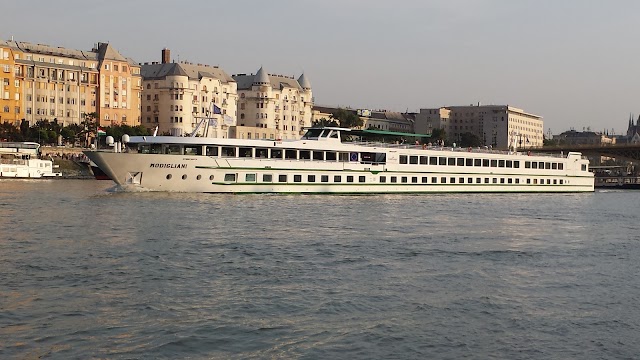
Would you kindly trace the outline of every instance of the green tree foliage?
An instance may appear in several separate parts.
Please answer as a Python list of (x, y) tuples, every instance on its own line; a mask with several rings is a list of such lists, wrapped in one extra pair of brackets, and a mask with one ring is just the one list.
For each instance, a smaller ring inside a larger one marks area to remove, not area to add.
[(432, 141), (434, 142), (438, 140), (445, 141), (446, 141), (447, 137), (446, 131), (444, 129), (438, 128), (432, 129), (431, 140)]
[(331, 120), (337, 121), (341, 127), (348, 128), (361, 128), (364, 124), (364, 122), (355, 112), (343, 109), (339, 109), (331, 115)]
[(463, 147), (475, 147), (482, 146), (482, 140), (476, 135), (472, 133), (468, 132), (461, 134), (460, 142), (460, 146)]
[(325, 118), (320, 118), (322, 119), (316, 120), (314, 121), (312, 125), (314, 127), (338, 127), (339, 125), (337, 121), (332, 119), (330, 120), (329, 120)]

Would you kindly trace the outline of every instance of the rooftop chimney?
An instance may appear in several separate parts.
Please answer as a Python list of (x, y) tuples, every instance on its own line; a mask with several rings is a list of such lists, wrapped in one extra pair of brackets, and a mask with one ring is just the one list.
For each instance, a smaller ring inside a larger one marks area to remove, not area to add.
[(162, 62), (163, 64), (170, 63), (170, 50), (166, 48), (165, 48), (163, 49), (162, 50)]

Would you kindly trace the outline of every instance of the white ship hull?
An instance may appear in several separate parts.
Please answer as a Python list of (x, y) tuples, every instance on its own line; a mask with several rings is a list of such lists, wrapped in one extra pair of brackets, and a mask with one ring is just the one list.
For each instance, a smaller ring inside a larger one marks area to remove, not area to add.
[[(206, 146), (213, 146), (222, 151), (212, 156), (201, 155), (171, 154), (100, 152), (86, 152), (87, 156), (115, 182), (120, 185), (154, 191), (199, 192), (208, 193), (324, 193), (347, 194), (401, 193), (501, 192), (590, 192), (594, 190), (594, 175), (585, 169), (588, 162), (573, 152), (565, 157), (531, 156), (525, 153), (510, 154), (478, 150), (453, 151), (439, 148), (427, 149), (417, 146), (378, 147), (336, 142), (304, 141), (279, 142), (254, 140), (179, 138), (162, 137), (145, 139), (156, 144), (180, 141), (186, 147), (202, 146), (203, 152)], [(276, 158), (257, 158), (258, 149), (273, 152), (297, 148), (296, 159)], [(461, 165), (429, 165), (430, 158), (456, 159)], [(384, 154), (385, 160), (382, 164), (364, 160), (364, 153)], [(327, 152), (340, 153), (353, 156), (349, 158), (327, 160)], [(223, 148), (235, 148), (235, 156), (221, 156)], [(525, 168), (535, 162), (550, 169)], [(243, 150), (247, 151), (247, 157), (238, 156)], [(498, 167), (498, 164), (510, 164), (512, 167)], [(319, 155), (306, 156), (307, 152)]]

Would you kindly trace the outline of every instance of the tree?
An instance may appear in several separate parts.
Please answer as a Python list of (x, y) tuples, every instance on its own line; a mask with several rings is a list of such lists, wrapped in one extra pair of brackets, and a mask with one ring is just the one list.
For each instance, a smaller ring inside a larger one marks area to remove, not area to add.
[(437, 142), (439, 140), (443, 142), (447, 139), (447, 135), (445, 130), (440, 128), (434, 128), (432, 131), (431, 137), (431, 141), (433, 142)]
[(337, 127), (340, 125), (334, 120), (329, 120), (325, 118), (320, 118), (322, 119), (316, 120), (314, 121), (312, 125), (314, 127)]
[(353, 111), (349, 111), (344, 109), (339, 109), (331, 115), (331, 120), (337, 121), (341, 127), (348, 128), (360, 128), (364, 125), (364, 121), (355, 113)]
[(482, 142), (480, 138), (476, 135), (472, 133), (468, 132), (461, 134), (460, 142), (460, 146), (463, 147), (477, 147), (482, 145)]

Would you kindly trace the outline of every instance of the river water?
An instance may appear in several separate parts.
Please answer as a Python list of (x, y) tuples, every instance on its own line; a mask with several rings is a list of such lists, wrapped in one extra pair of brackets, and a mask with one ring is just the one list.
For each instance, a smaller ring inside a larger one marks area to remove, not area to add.
[(612, 191), (583, 194), (476, 194), (356, 196), (306, 195), (231, 195), (116, 192), (108, 180), (0, 181), (0, 358), (5, 359), (158, 359), (225, 359), (229, 358), (360, 359), (631, 359), (640, 357), (640, 238), (639, 191)]

